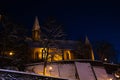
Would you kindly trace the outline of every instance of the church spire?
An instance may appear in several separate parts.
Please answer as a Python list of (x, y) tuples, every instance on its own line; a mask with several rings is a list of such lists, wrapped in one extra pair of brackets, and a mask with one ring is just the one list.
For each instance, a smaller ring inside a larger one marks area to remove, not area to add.
[(34, 41), (39, 41), (40, 39), (40, 27), (37, 15), (35, 19), (35, 20), (32, 31), (32, 37)]
[(38, 17), (36, 15), (35, 21), (33, 27), (32, 31), (33, 30), (40, 30), (40, 25), (39, 24)]
[(90, 45), (90, 42), (87, 36), (86, 36), (85, 40), (85, 44), (89, 45), (88, 44)]
[(91, 58), (94, 62), (94, 53), (91, 45), (89, 40), (87, 36), (86, 35), (85, 41), (85, 45), (89, 47), (86, 47), (90, 50), (87, 52), (91, 51), (90, 52), (88, 55), (90, 54), (90, 60)]

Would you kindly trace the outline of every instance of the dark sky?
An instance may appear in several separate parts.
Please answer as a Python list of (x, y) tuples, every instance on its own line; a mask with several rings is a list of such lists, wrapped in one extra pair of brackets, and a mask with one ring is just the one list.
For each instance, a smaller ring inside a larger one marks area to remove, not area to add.
[(15, 20), (15, 21), (20, 23), (32, 29), (33, 24), (35, 16), (38, 16), (40, 24), (42, 24), (43, 20), (49, 16), (54, 16), (57, 20), (60, 23), (64, 25), (66, 33), (68, 34), (69, 39), (76, 40), (77, 40), (81, 37), (85, 37), (87, 35), (91, 42), (92, 41), (105, 40), (111, 43), (115, 46), (116, 49), (120, 50), (120, 9), (119, 2), (101, 1), (97, 1), (99, 0), (94, 1), (88, 0), (90, 1), (80, 0), (82, 1), (78, 0), (23, 0), (25, 1), (19, 0), (4, 0), (0, 1), (0, 12), (4, 12)]

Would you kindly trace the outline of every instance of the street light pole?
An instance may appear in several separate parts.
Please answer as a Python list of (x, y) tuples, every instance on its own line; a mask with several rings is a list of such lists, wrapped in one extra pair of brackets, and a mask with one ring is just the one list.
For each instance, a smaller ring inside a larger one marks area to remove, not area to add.
[(51, 73), (53, 68), (50, 66), (49, 69), (50, 77), (51, 75)]
[(58, 72), (60, 78), (60, 67), (59, 69), (60, 64), (58, 64)]

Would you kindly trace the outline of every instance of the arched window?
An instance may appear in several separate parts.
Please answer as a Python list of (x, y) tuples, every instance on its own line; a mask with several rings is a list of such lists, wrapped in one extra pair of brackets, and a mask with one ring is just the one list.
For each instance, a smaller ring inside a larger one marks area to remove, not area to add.
[(46, 59), (47, 54), (45, 49), (43, 49), (42, 52), (42, 59)]
[(69, 60), (70, 58), (69, 57), (69, 53), (66, 53), (66, 59)]

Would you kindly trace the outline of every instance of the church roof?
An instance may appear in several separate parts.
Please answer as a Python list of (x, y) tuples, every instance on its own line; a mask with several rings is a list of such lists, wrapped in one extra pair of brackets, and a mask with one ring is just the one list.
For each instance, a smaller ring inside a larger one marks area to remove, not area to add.
[(77, 41), (65, 40), (57, 40), (55, 41), (59, 48), (64, 49), (75, 49), (78, 43)]
[[(54, 40), (56, 41), (49, 43), (51, 44), (50, 47), (53, 48), (67, 49), (75, 49), (78, 43), (77, 41), (65, 40)], [(36, 42), (32, 41), (34, 42), (30, 41), (28, 42), (30, 47), (32, 48), (36, 48), (45, 47), (41, 45), (43, 44), (42, 43), (37, 41)]]

